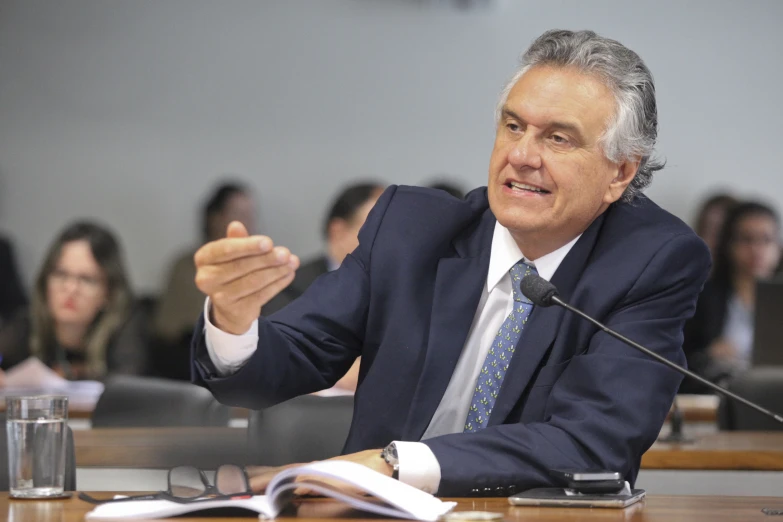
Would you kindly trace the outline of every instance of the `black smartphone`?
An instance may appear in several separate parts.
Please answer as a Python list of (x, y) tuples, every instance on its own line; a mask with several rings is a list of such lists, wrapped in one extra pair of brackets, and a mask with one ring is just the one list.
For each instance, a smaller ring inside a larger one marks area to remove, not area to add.
[[(509, 504), (523, 506), (568, 507), (591, 507), (626, 508), (636, 503), (645, 497), (645, 490), (633, 490), (630, 495), (570, 495), (566, 494), (562, 488), (537, 488), (512, 495), (508, 500)], [(627, 512), (624, 520), (630, 520)]]
[(550, 470), (550, 474), (560, 482), (562, 486), (584, 494), (599, 494), (614, 493), (623, 489), (625, 482), (619, 472), (604, 470), (577, 470)]

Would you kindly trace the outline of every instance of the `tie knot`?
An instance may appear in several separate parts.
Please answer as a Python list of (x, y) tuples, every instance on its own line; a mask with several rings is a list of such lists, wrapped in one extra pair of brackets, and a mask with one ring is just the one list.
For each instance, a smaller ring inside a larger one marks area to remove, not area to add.
[(520, 284), (523, 278), (531, 274), (537, 274), (536, 268), (533, 266), (523, 261), (520, 261), (512, 267), (509, 272), (511, 276), (514, 301), (528, 303), (532, 303), (528, 298), (523, 295), (520, 289)]

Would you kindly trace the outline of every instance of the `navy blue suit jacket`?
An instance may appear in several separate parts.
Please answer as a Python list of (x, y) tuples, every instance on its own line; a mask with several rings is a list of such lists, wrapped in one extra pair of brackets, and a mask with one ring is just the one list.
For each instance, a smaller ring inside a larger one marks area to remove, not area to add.
[[(258, 349), (243, 368), (227, 378), (216, 377), (203, 341), (203, 317), (193, 343), (193, 381), (208, 387), (222, 403), (257, 408), (332, 386), (361, 354), (362, 360), (353, 421), (344, 452), (383, 447), (393, 440), (420, 441), (444, 393), (461, 352), (486, 282), (495, 218), (489, 208), (485, 188), (474, 190), (463, 202), (437, 190), (391, 186), (380, 198), (360, 233), (360, 245), (337, 270), (320, 277), (302, 297), (269, 318), (260, 318)], [(441, 467), (440, 496), (502, 495), (513, 491), (552, 484), (548, 469), (602, 468), (620, 471), (633, 483), (638, 472), (641, 456), (656, 439), (681, 379), (680, 375), (617, 341), (581, 319), (557, 307), (535, 307), (509, 368), (486, 429), (477, 433), (445, 435), (423, 441), (432, 449)], [(588, 227), (551, 278), (563, 298), (604, 323), (673, 361), (683, 364), (683, 324), (692, 314), (710, 265), (708, 249), (689, 227), (642, 196), (632, 204), (615, 203)]]

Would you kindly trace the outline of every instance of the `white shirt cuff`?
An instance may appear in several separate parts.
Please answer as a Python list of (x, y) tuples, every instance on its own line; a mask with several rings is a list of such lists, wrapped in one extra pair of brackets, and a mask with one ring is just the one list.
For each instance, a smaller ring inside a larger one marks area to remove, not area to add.
[(441, 480), (441, 469), (438, 461), (431, 449), (426, 444), (419, 442), (394, 441), (399, 462), (399, 480), (427, 493), (436, 494)]
[(232, 374), (239, 370), (249, 359), (257, 348), (258, 340), (258, 320), (254, 321), (249, 330), (242, 335), (235, 335), (222, 331), (210, 322), (210, 301), (208, 296), (205, 301), (204, 312), (205, 325), (204, 332), (207, 351), (219, 375), (224, 377)]

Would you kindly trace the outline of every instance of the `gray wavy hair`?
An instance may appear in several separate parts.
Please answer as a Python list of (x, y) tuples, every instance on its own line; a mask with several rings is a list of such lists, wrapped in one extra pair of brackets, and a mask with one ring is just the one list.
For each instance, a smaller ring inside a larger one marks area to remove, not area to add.
[(664, 167), (664, 162), (653, 157), (657, 134), (657, 109), (653, 76), (638, 54), (616, 41), (602, 37), (591, 31), (549, 30), (536, 39), (522, 57), (520, 66), (502, 90), (496, 110), (496, 122), (500, 121), (502, 110), (513, 87), (528, 70), (536, 66), (574, 67), (583, 72), (597, 75), (614, 94), (616, 102), (616, 111), (600, 141), (603, 152), (610, 161), (617, 163), (635, 158), (641, 158), (638, 171), (622, 196), (622, 200), (630, 202), (650, 184), (654, 173)]

